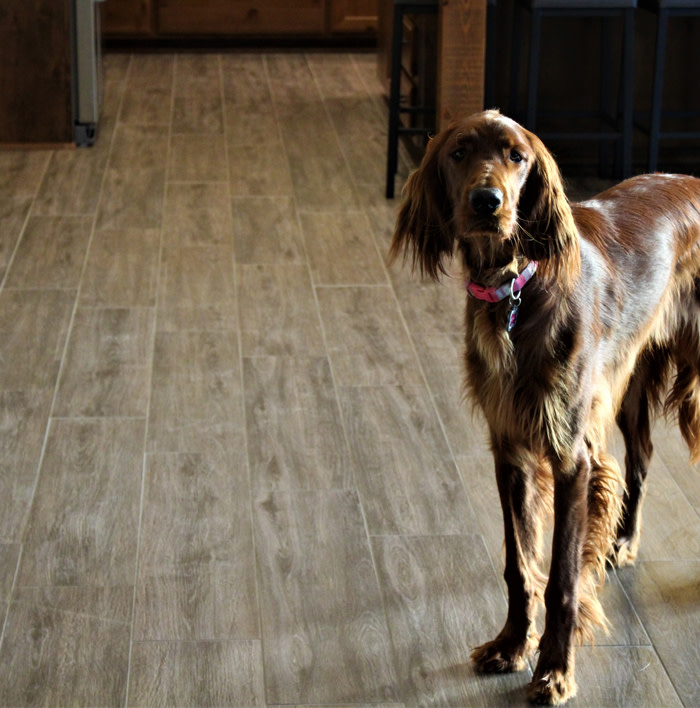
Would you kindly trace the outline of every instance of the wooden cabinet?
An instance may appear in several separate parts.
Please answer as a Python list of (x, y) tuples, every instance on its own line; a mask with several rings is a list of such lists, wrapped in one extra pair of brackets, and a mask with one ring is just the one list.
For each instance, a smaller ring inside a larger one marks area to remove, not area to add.
[(346, 32), (359, 33), (376, 32), (378, 16), (377, 0), (333, 0), (331, 4), (331, 10), (330, 27), (332, 32)]
[(195, 38), (242, 37), (324, 38), (356, 36), (371, 36), (376, 33), (378, 0), (108, 0), (104, 3), (102, 15), (102, 32), (105, 39), (116, 38), (121, 39), (149, 37), (153, 39)]
[(243, 34), (250, 35), (273, 34), (294, 34), (323, 33), (325, 5), (323, 0), (161, 0), (158, 4), (158, 19), (160, 32), (164, 34)]
[(0, 144), (43, 144), (72, 143), (73, 137), (71, 17), (69, 0), (3, 0), (0, 6)]
[(111, 35), (122, 35), (145, 36), (153, 35), (155, 31), (154, 14), (154, 0), (107, 0), (101, 6), (101, 18), (103, 33)]

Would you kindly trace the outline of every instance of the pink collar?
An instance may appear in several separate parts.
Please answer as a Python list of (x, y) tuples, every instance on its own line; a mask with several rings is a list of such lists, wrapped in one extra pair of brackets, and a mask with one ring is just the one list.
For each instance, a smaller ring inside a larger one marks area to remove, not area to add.
[(489, 302), (494, 303), (498, 302), (520, 291), (536, 272), (539, 262), (532, 260), (517, 277), (512, 279), (511, 281), (500, 286), (487, 288), (471, 281), (467, 281), (466, 288), (469, 294), (478, 299)]

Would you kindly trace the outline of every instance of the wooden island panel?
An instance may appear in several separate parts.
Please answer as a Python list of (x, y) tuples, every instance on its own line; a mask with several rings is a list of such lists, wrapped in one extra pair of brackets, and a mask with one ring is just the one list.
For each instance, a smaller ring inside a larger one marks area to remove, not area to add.
[(72, 67), (70, 9), (68, 0), (4, 0), (0, 6), (0, 142), (5, 146), (16, 144), (48, 145), (73, 143), (72, 81)]
[(443, 129), (455, 118), (461, 115), (466, 115), (483, 110), (486, 31), (486, 0), (442, 0), (439, 13), (438, 34), (438, 81), (437, 104), (439, 129)]

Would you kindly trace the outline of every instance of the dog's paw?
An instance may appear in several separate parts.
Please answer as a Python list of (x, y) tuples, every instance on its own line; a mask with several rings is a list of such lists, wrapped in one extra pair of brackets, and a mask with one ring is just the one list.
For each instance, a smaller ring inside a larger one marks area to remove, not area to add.
[(577, 687), (572, 675), (556, 670), (552, 670), (540, 676), (536, 675), (528, 686), (527, 691), (527, 695), (530, 701), (536, 704), (543, 705), (560, 705), (564, 703), (575, 696)]
[(637, 556), (639, 543), (638, 538), (622, 536), (615, 541), (613, 556), (611, 560), (614, 565), (618, 567), (622, 567), (635, 564)]
[(499, 637), (476, 648), (471, 654), (471, 659), (480, 673), (506, 673), (522, 671), (526, 668), (528, 655), (533, 652), (538, 642), (538, 636), (530, 635), (525, 643), (517, 643), (507, 639)]

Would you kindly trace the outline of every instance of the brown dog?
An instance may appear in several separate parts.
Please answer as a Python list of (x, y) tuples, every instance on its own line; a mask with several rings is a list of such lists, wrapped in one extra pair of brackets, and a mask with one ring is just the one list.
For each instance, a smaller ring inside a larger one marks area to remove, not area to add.
[[(646, 473), (652, 452), (649, 420), (658, 409), (675, 412), (694, 460), (700, 456), (700, 179), (677, 175), (648, 175), (632, 178), (579, 205), (567, 201), (556, 161), (536, 136), (494, 110), (458, 121), (430, 142), (422, 164), (407, 182), (389, 257), (407, 253), (422, 273), (437, 279), (451, 256), (460, 257), (470, 293), (466, 305), (466, 385), (488, 422), (505, 527), (506, 577), (509, 599), (507, 619), (498, 637), (474, 650), (472, 660), (485, 673), (521, 670), (529, 654), (539, 645), (539, 659), (527, 693), (534, 702), (559, 705), (574, 695), (574, 639), (606, 621), (595, 594), (607, 557), (628, 564), (637, 556)], [(623, 485), (616, 461), (606, 453), (606, 435), (617, 417), (627, 448), (624, 511), (619, 492)], [(554, 523), (551, 566), (548, 579), (539, 571), (543, 513), (553, 506)], [(546, 626), (539, 642), (534, 628), (535, 604), (545, 590)]]

